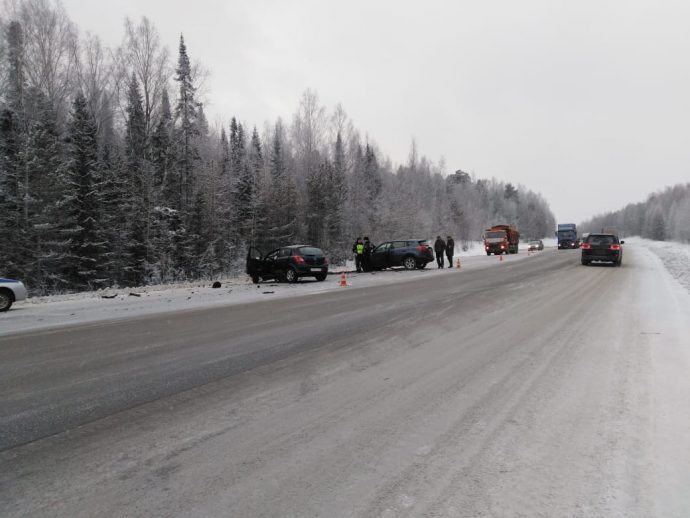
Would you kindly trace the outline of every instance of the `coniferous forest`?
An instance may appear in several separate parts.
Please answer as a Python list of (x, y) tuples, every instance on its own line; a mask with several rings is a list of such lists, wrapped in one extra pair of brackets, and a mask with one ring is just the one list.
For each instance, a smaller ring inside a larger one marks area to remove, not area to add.
[(194, 43), (180, 37), (173, 52), (162, 40), (150, 19), (124, 20), (122, 42), (115, 48), (107, 48), (97, 36), (79, 30), (59, 3), (46, 0), (21, 0), (3, 3), (0, 45), (0, 276), (22, 279), (35, 295), (233, 275), (241, 272), (249, 244), (265, 250), (288, 243), (309, 243), (323, 248), (334, 263), (345, 259), (356, 235), (369, 235), (374, 242), (396, 238), (428, 238), (451, 234), (460, 244), (479, 239), (487, 226), (502, 223), (518, 224), (523, 239), (550, 236), (556, 223), (547, 203), (539, 194), (497, 179), (483, 179), (422, 156), (413, 140), (408, 157), (396, 163), (356, 127), (342, 106), (323, 107), (316, 92), (305, 89), (290, 120), (243, 121), (241, 110), (221, 125), (209, 124), (204, 108), (214, 92), (205, 93), (203, 86), (208, 72), (194, 54)]

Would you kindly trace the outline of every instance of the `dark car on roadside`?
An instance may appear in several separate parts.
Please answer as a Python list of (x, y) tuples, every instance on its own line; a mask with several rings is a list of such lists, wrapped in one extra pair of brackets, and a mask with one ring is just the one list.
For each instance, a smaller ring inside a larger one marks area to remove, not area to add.
[(246, 267), (246, 272), (255, 284), (269, 279), (282, 280), (292, 283), (296, 282), (302, 277), (314, 277), (318, 281), (324, 281), (328, 273), (328, 260), (320, 248), (308, 245), (290, 245), (273, 250), (264, 256), (258, 249), (251, 247), (248, 252)]
[(434, 261), (434, 253), (432, 248), (428, 245), (426, 240), (420, 239), (412, 239), (410, 240), (397, 240), (384, 242), (375, 247), (372, 253), (371, 260), (371, 264), (373, 268), (378, 270), (391, 267), (402, 266), (406, 269), (410, 270), (418, 268), (421, 269), (425, 268), (428, 263)]
[(580, 247), (581, 251), (581, 261), (582, 265), (588, 265), (594, 262), (609, 262), (616, 266), (621, 266), (622, 262), (623, 250), (622, 246), (625, 242), (620, 240), (616, 234), (590, 233), (583, 241)]

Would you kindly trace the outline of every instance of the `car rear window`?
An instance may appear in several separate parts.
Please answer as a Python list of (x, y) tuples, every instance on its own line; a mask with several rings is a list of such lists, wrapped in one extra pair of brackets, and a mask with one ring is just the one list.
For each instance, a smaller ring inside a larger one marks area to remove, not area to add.
[(597, 246), (602, 245), (609, 245), (614, 244), (618, 241), (616, 237), (611, 235), (592, 235), (588, 237), (586, 243)]
[(314, 247), (301, 247), (300, 249), (299, 247), (299, 252), (305, 255), (313, 256), (314, 255), (323, 255), (323, 253), (321, 249)]
[(411, 247), (422, 246), (427, 246), (427, 241), (425, 240), (413, 240), (407, 242), (407, 245)]

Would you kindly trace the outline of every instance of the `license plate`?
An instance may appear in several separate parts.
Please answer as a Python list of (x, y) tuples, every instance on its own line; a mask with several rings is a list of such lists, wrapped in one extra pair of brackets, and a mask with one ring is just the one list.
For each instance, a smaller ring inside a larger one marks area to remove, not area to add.
[(311, 271), (314, 272), (320, 272), (323, 270), (320, 268), (311, 268)]

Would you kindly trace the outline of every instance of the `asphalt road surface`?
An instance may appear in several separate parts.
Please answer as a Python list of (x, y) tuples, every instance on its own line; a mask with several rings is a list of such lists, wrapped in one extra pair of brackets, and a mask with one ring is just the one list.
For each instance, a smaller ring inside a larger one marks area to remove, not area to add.
[(244, 305), (174, 313), (0, 338), (0, 510), (2, 516), (318, 516), (322, 517), (467, 516), (690, 516), (690, 298), (647, 251), (629, 248), (622, 267), (581, 267), (577, 251), (548, 251), (525, 260), (509, 262), (474, 271), (431, 272), (419, 280)]

